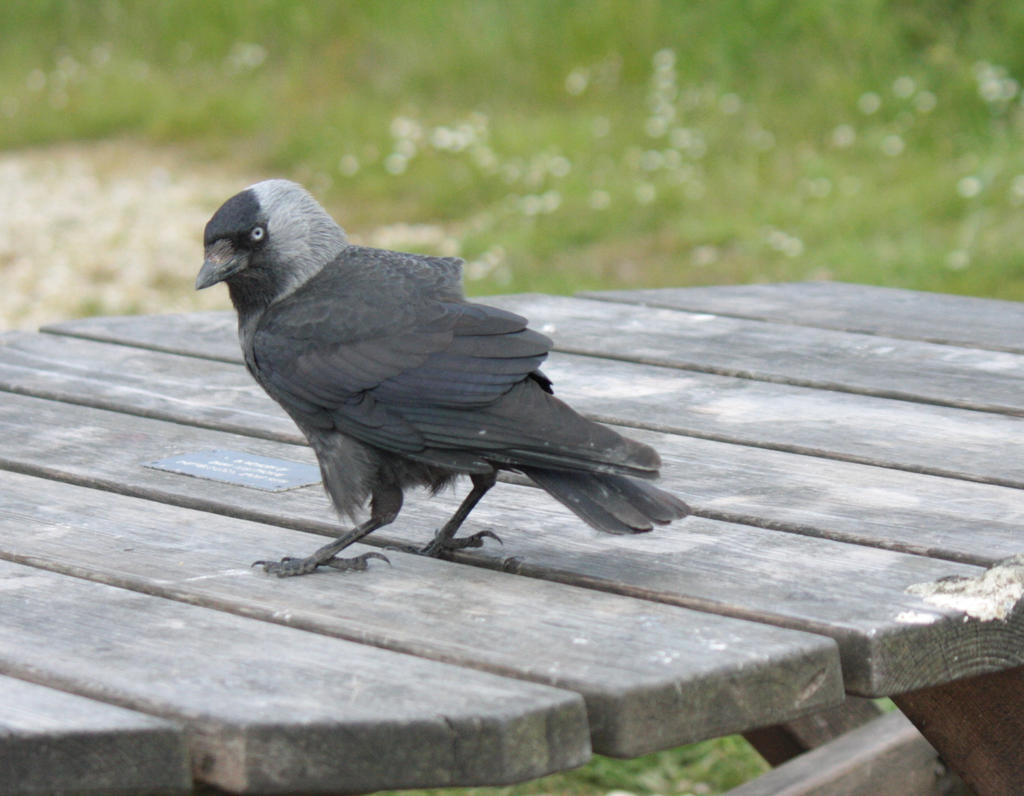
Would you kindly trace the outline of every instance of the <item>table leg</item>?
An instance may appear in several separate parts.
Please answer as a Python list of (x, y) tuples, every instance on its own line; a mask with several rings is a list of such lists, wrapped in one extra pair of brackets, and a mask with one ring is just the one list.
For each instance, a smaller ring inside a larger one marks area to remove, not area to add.
[(1024, 666), (1013, 669), (984, 675), (894, 696), (893, 700), (936, 749), (945, 762), (954, 770), (981, 796), (1002, 796), (1020, 792), (1024, 785)]
[(849, 696), (840, 704), (832, 708), (815, 712), (781, 724), (755, 729), (743, 733), (744, 737), (771, 766), (778, 766), (804, 752), (822, 745), (845, 733), (878, 717), (881, 713), (872, 700)]

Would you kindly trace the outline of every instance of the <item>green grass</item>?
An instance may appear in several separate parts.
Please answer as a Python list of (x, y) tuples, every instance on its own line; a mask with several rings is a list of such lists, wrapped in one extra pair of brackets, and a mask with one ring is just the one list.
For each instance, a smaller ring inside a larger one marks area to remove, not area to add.
[(627, 794), (662, 794), (666, 796), (678, 796), (721, 793), (759, 775), (769, 768), (739, 735), (649, 755), (631, 760), (618, 760), (596, 756), (586, 766), (571, 772), (553, 775), (520, 785), (500, 788), (474, 788), (454, 790), (397, 791), (382, 793), (381, 796), (532, 796), (555, 793), (559, 796), (594, 796), (612, 793)]
[[(1020, 242), (1024, 208), (1024, 112), (1018, 80), (1024, 79), (1024, 4), (993, 0), (864, 0), (851, 4), (812, 0), (718, 0), (713, 3), (520, 0), (515, 1), (310, 3), (289, 1), (7, 0), (0, 5), (0, 148), (11, 149), (68, 140), (130, 137), (157, 143), (186, 143), (200, 157), (305, 181), (356, 236), (400, 248), (458, 253), (467, 258), (467, 288), (474, 294), (826, 278), (1024, 300), (1024, 263)], [(735, 738), (625, 762), (598, 759), (582, 770), (501, 793), (719, 792), (759, 770), (756, 755)]]
[(208, 157), (236, 160), (307, 182), (358, 238), (400, 221), (429, 228), (385, 230), (391, 246), (456, 251), (472, 262), (467, 287), (475, 293), (828, 278), (1019, 299), (1024, 298), (1024, 268), (1017, 243), (1024, 207), (1024, 118), (1016, 76), (1024, 74), (1024, 5), (999, 2), (766, 2), (667, 3), (635, 2), (397, 2), (310, 4), (277, 0), (245, 2), (45, 2), (10, 0), (0, 8), (0, 147), (13, 148), (72, 138), (133, 136), (158, 142), (188, 142)]

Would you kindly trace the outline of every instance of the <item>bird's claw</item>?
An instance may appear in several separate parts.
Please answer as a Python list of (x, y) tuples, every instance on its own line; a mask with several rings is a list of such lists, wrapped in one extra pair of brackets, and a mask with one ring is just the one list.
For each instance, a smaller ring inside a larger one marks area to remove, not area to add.
[(290, 577), (308, 574), (314, 572), (319, 566), (326, 566), (341, 571), (364, 571), (368, 569), (368, 561), (373, 558), (380, 559), (390, 564), (389, 559), (381, 553), (369, 552), (352, 558), (342, 558), (334, 556), (323, 559), (318, 558), (314, 555), (304, 558), (284, 557), (277, 561), (261, 560), (252, 563), (252, 567), (261, 566), (266, 573), (282, 577)]
[(385, 546), (384, 549), (388, 551), (411, 554), (422, 554), (423, 548), (411, 544), (393, 543)]
[(501, 538), (490, 530), (485, 530), (463, 538), (459, 538), (440, 540), (436, 537), (425, 545), (421, 546), (406, 544), (389, 544), (385, 549), (398, 552), (414, 554), (443, 559), (451, 557), (451, 553), (457, 550), (483, 547), (484, 539), (491, 538), (503, 545)]
[(364, 571), (368, 569), (368, 561), (372, 558), (381, 560), (391, 566), (391, 562), (385, 555), (375, 552), (368, 552), (357, 557), (349, 558), (343, 558), (333, 557), (324, 562), (323, 565), (342, 571)]
[(478, 548), (482, 547), (486, 538), (491, 538), (503, 545), (501, 538), (490, 530), (484, 530), (466, 537), (441, 540), (436, 538), (417, 551), (419, 554), (437, 558), (449, 558), (454, 551), (470, 548)]
[(453, 539), (451, 546), (457, 549), (482, 547), (485, 538), (490, 538), (496, 541), (498, 544), (503, 546), (503, 542), (499, 536), (490, 530), (484, 530), (461, 539)]

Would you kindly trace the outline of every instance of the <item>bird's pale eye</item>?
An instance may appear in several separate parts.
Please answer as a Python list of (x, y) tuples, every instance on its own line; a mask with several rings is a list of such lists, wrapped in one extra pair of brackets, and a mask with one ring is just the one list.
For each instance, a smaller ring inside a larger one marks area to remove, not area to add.
[(256, 243), (263, 241), (266, 235), (266, 231), (264, 227), (259, 225), (252, 228), (249, 236), (251, 242)]

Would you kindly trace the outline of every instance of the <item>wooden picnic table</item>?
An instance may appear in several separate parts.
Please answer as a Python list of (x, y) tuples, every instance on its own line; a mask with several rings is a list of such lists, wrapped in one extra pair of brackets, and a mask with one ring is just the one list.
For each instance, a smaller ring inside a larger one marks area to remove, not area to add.
[[(692, 517), (642, 536), (599, 535), (538, 490), (511, 479), (494, 489), (471, 516), (466, 530), (489, 528), (503, 539), (444, 562), (395, 551), (363, 572), (276, 579), (249, 567), (251, 560), (307, 552), (339, 528), (300, 433), (242, 367), (232, 312), (91, 318), (0, 337), (0, 793), (189, 791), (197, 781), (238, 792), (337, 792), (514, 782), (581, 765), (594, 753), (626, 757), (739, 731), (771, 747), (802, 716), (828, 716), (863, 697), (889, 696), (980, 794), (1009, 794), (1024, 788), (1024, 557), (1024, 465), (1024, 304), (832, 283), (487, 297), (527, 318), (557, 346), (545, 367), (559, 394), (580, 410), (657, 447), (664, 461), (662, 484), (693, 506)], [(426, 542), (462, 494), (410, 497), (398, 521), (369, 537), (363, 548)]]

